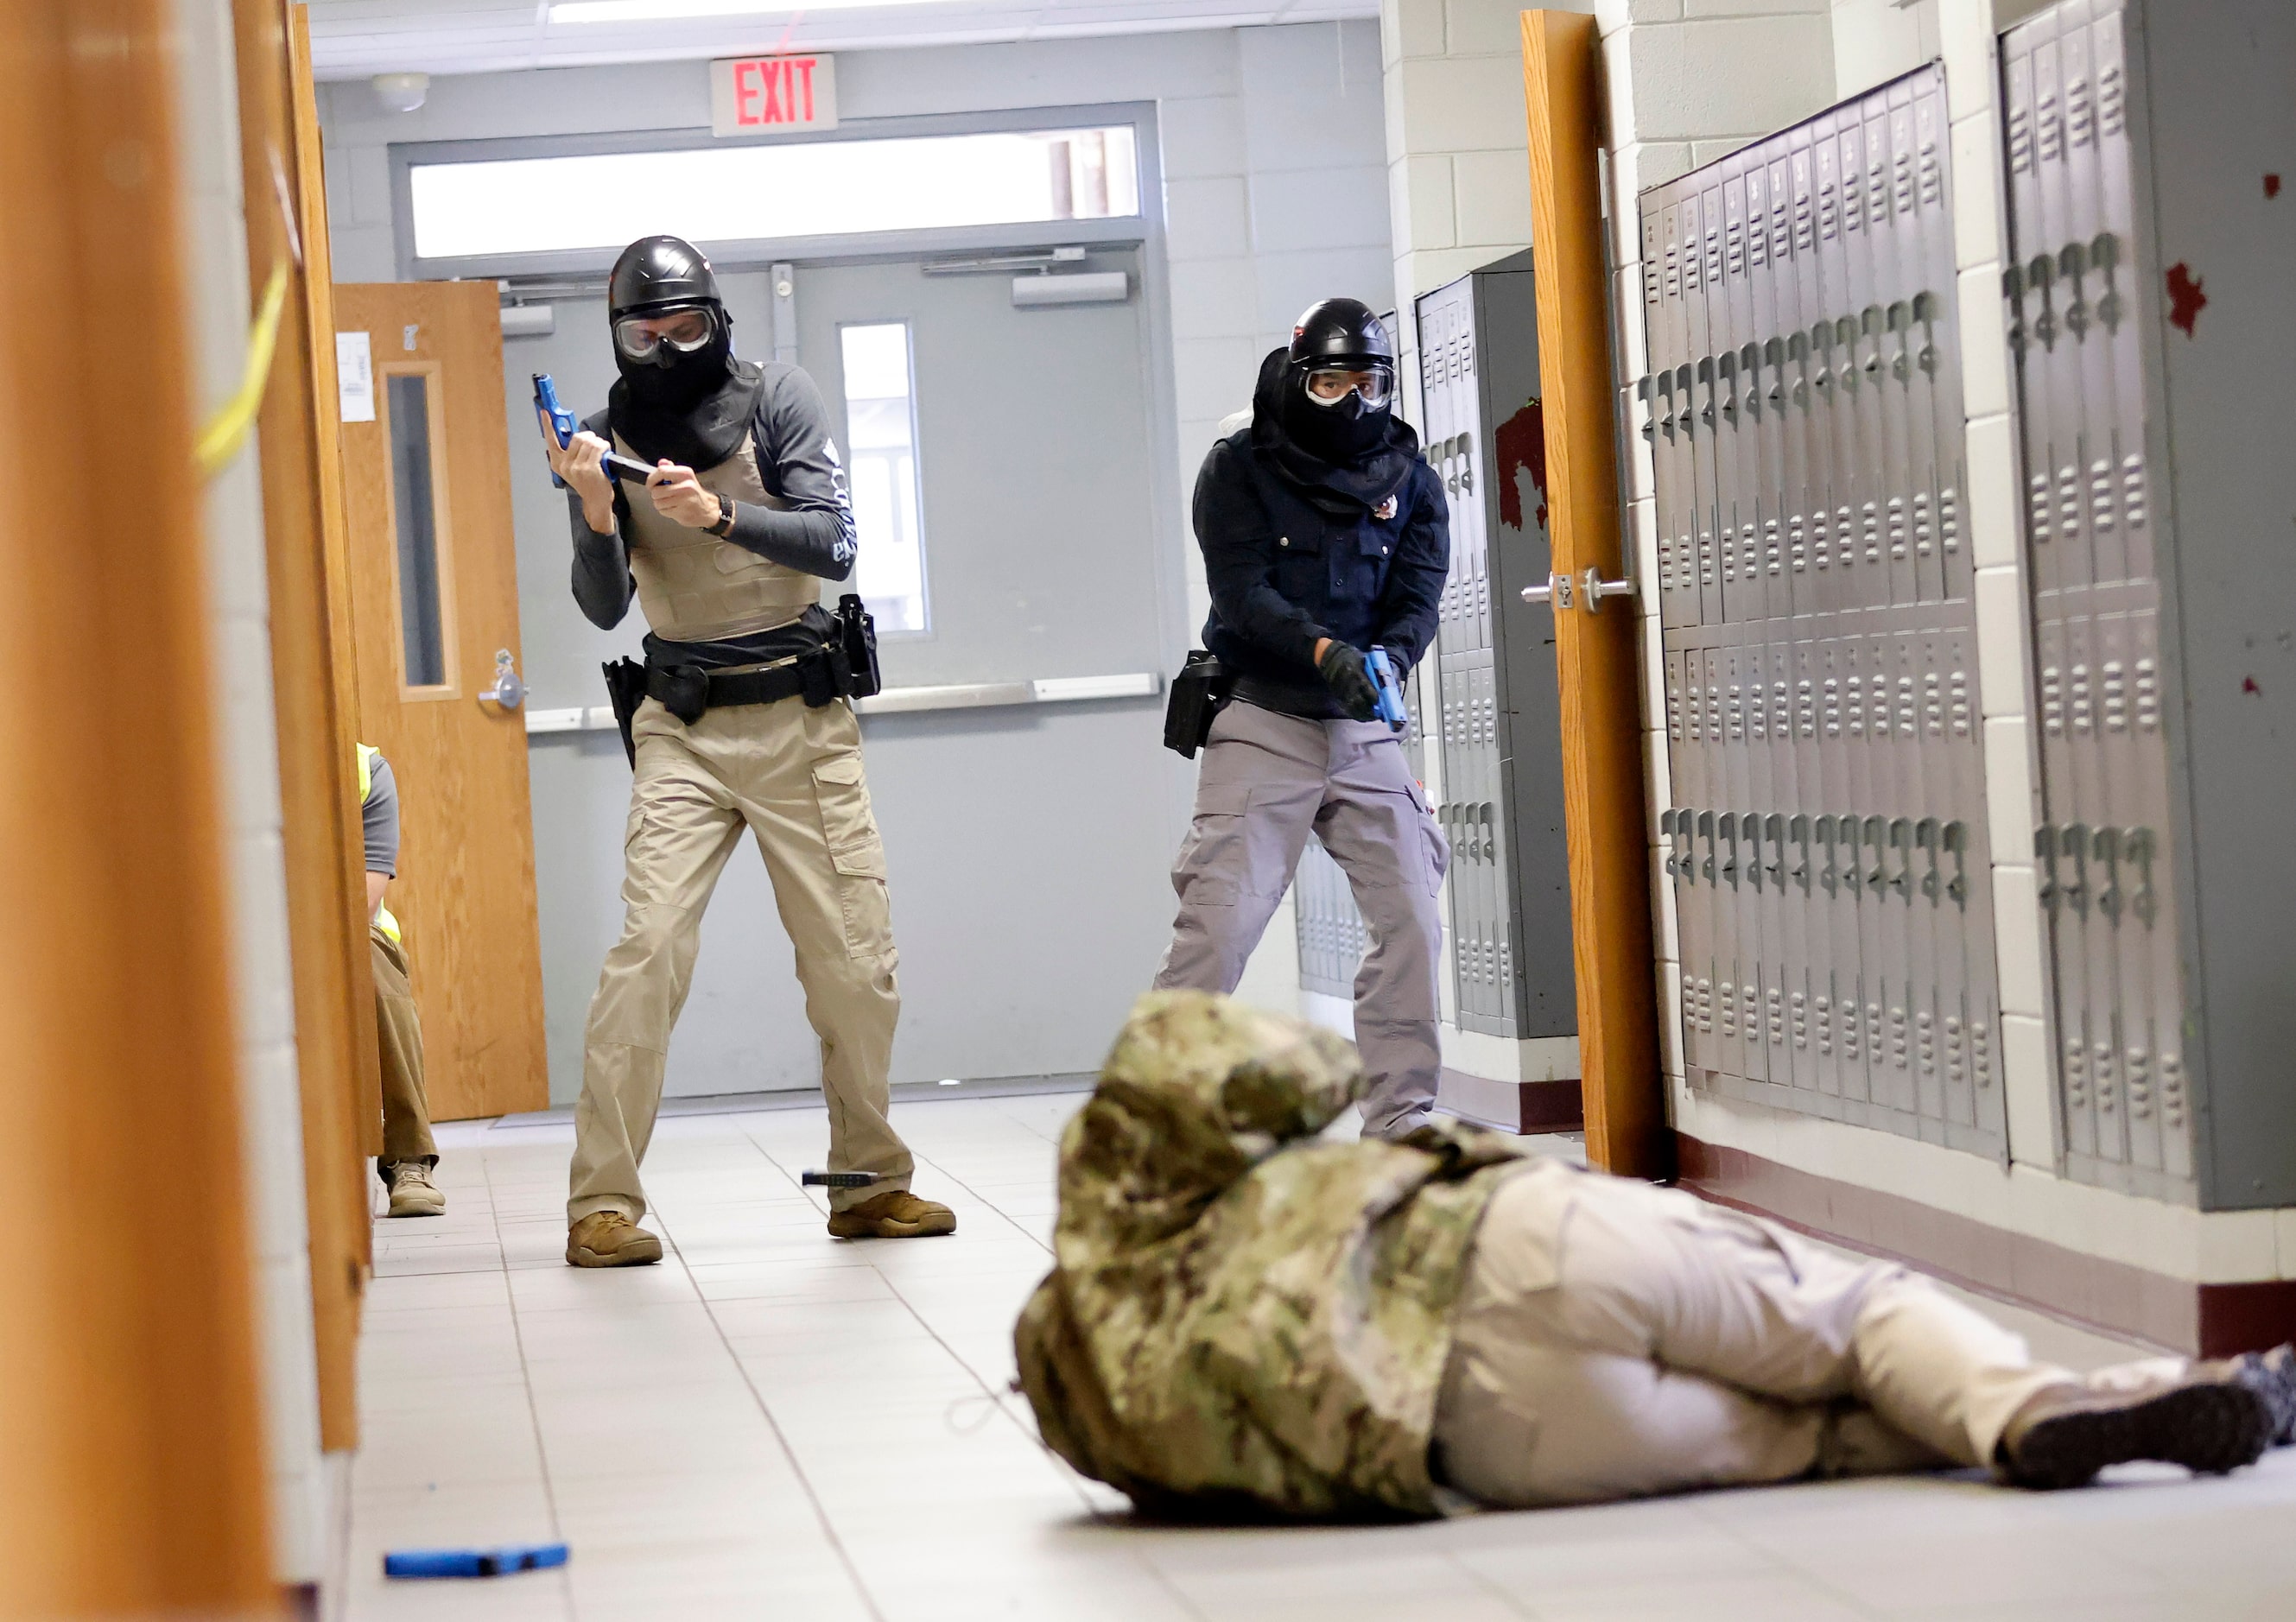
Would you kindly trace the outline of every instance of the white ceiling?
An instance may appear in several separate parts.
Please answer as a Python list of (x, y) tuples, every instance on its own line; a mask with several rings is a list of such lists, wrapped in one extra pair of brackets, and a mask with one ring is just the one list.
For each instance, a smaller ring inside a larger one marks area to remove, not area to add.
[(933, 0), (922, 4), (762, 12), (754, 15), (640, 23), (550, 25), (548, 0), (309, 0), (315, 72), (320, 79), (357, 78), (391, 70), (455, 74), (606, 62), (695, 59), (783, 48), (816, 51), (1125, 34), (1376, 16), (1379, 0)]

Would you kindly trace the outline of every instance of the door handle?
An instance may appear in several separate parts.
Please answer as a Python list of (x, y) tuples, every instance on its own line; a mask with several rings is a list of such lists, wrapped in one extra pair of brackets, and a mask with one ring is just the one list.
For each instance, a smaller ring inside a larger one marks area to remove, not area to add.
[(1638, 587), (1633, 578), (1603, 581), (1598, 569), (1590, 567), (1575, 577), (1553, 572), (1546, 585), (1524, 587), (1520, 595), (1528, 603), (1546, 602), (1558, 610), (1567, 610), (1576, 605), (1591, 614), (1599, 611), (1599, 601), (1607, 597), (1636, 595)]
[(477, 695), (480, 701), (491, 701), (508, 710), (518, 709), (526, 695), (527, 689), (517, 673), (514, 658), (508, 649), (497, 650), (494, 683)]

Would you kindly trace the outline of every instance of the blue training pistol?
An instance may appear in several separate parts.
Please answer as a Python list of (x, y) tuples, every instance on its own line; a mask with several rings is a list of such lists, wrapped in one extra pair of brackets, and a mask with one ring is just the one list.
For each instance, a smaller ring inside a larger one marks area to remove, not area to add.
[[(531, 374), (536, 411), (560, 449), (570, 444), (578, 425), (572, 413), (560, 403), (551, 375), (545, 373)], [(609, 451), (602, 460), (608, 476), (644, 485), (655, 471), (634, 460)], [(552, 476), (554, 487), (565, 488), (565, 482), (554, 471)]]
[(569, 1561), (569, 1547), (564, 1542), (507, 1545), (488, 1549), (439, 1549), (391, 1552), (384, 1556), (385, 1577), (405, 1578), (488, 1577), (517, 1572), (562, 1567)]
[(1377, 694), (1377, 715), (1397, 733), (1404, 733), (1408, 724), (1408, 713), (1404, 704), (1399, 681), (1387, 651), (1375, 646), (1364, 655), (1365, 673)]

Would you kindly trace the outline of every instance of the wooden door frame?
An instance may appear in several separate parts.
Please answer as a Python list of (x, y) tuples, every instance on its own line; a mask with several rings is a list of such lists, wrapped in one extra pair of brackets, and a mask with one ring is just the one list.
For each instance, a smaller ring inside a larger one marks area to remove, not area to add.
[[(1601, 600), (1575, 593), (1572, 606), (1554, 608), (1562, 710), (1565, 810), (1587, 1145), (1590, 1163), (1611, 1171), (1654, 1179), (1671, 1176), (1673, 1160), (1660, 1055), (1638, 648), (1643, 621), (1629, 598), (1597, 613)], [(1607, 581), (1629, 573), (1620, 524), (1608, 290), (1600, 181), (1600, 49), (1595, 18), (1580, 13), (1529, 10), (1521, 13), (1553, 570), (1576, 579), (1593, 568)]]
[[(356, 1388), (357, 1342), (373, 1233), (364, 1156), (380, 1149), (381, 1091), (355, 753), (357, 730), (350, 620), (332, 570), (345, 548), (328, 230), (305, 7), (290, 0), (234, 0), (248, 253), (256, 281), (283, 262), (294, 275), (259, 422), (274, 696), (281, 794), (322, 1448), (355, 1448), (358, 1439)], [(291, 239), (281, 188), (295, 210), (295, 236)]]
[(0, 432), (20, 466), (50, 469), (64, 484), (0, 509), (0, 666), (9, 699), (0, 711), (0, 1024), (7, 1041), (0, 1092), (12, 1141), (4, 1179), (19, 1239), (0, 1251), (0, 1429), (13, 1490), (0, 1530), (5, 1610), (22, 1616), (266, 1616), (277, 1603), (266, 1527), (268, 1491), (234, 1012), (209, 570), (193, 450), (193, 348), (181, 200), (188, 188), (175, 134), (180, 20), (162, 0), (17, 0), (0, 17), (0, 213), (22, 250), (0, 257), (0, 297), (19, 312), (53, 307), (54, 266), (69, 264), (86, 321), (14, 321), (0, 337)]

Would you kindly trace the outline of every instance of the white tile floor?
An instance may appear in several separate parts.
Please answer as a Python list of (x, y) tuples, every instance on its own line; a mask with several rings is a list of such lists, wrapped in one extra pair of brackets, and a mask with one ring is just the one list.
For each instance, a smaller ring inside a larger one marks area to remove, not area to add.
[[(2139, 1471), (2084, 1494), (2028, 1496), (1954, 1478), (1817, 1485), (1374, 1529), (1185, 1530), (1134, 1526), (1117, 1495), (1078, 1479), (1040, 1449), (1012, 1380), (1011, 1321), (1047, 1265), (1054, 1142), (1078, 1094), (924, 1103), (898, 1111), (920, 1161), (919, 1188), (960, 1213), (952, 1240), (833, 1242), (796, 1171), (822, 1159), (826, 1126), (819, 1110), (664, 1119), (645, 1169), (668, 1256), (655, 1268), (591, 1273), (562, 1265), (567, 1128), (459, 1126), (441, 1131), (446, 1217), (381, 1223), (361, 1359), (364, 1447), (354, 1468), (348, 1618), (638, 1622), (726, 1618), (1192, 1622), (1382, 1619), (1757, 1618), (2275, 1619), (2296, 1617), (2296, 1451), (2221, 1482)], [(569, 1569), (483, 1583), (384, 1583), (385, 1549), (559, 1538), (572, 1544)], [(2041, 1318), (2005, 1312), (2046, 1356), (2087, 1367), (2125, 1354), (2116, 1344)]]

